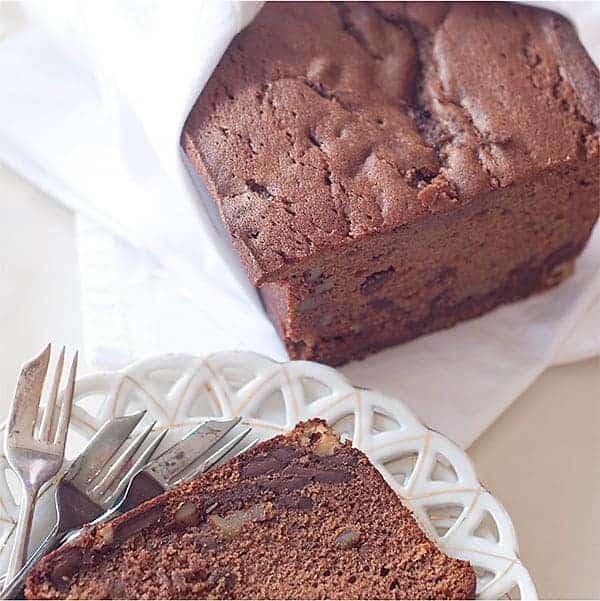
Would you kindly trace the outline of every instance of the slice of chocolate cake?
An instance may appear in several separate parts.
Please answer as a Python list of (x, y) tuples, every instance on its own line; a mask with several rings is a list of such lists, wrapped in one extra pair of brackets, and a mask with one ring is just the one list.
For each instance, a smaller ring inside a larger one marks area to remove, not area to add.
[(319, 598), (462, 599), (474, 597), (476, 581), (474, 570), (465, 562), (447, 557), (423, 534), (412, 516), (363, 453), (342, 442), (320, 419), (299, 424), (291, 433), (271, 439), (219, 469), (148, 502), (109, 523), (89, 529), (82, 537), (45, 557), (33, 570), (26, 585), (27, 599), (70, 598), (154, 598), (180, 599), (201, 598)]

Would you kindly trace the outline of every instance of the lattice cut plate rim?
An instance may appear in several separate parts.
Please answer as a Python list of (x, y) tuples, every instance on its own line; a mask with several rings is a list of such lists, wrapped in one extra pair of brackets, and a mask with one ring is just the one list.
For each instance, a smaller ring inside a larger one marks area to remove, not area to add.
[[(470, 561), (478, 573), (477, 599), (501, 599), (517, 589), (520, 599), (537, 599), (535, 584), (519, 558), (516, 534), (510, 517), (502, 505), (478, 480), (473, 464), (464, 451), (441, 434), (425, 427), (404, 403), (378, 392), (354, 387), (345, 376), (334, 369), (317, 363), (302, 361), (279, 363), (259, 354), (243, 351), (226, 351), (200, 357), (178, 354), (169, 354), (142, 360), (120, 370), (86, 375), (77, 381), (72, 423), (78, 451), (105, 420), (143, 406), (160, 428), (171, 427), (171, 441), (208, 417), (241, 415), (262, 439), (289, 430), (299, 421), (313, 417), (324, 417), (340, 432), (351, 437), (354, 445), (364, 451), (390, 485), (410, 508), (424, 530), (448, 555)], [(6, 566), (18, 506), (9, 483), (10, 471), (2, 450), (0, 454), (0, 569)], [(40, 538), (52, 519), (51, 494), (40, 502), (32, 544)]]

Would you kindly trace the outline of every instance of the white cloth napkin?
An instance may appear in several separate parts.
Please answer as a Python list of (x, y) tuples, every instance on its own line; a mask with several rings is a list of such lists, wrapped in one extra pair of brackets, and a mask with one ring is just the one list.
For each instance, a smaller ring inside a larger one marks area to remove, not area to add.
[[(167, 352), (205, 353), (232, 348), (251, 349), (284, 361), (284, 350), (228, 244), (215, 233), (183, 167), (178, 144), (181, 127), (192, 104), (232, 37), (260, 10), (260, 3), (241, 2), (104, 0), (100, 2), (25, 2), (22, 26), (0, 41), (0, 160), (79, 213), (77, 233), (80, 256), (86, 359), (97, 367), (117, 367), (143, 356)], [(407, 402), (429, 424), (467, 447), (548, 365), (590, 357), (600, 352), (600, 232), (597, 228), (571, 279), (553, 291), (498, 310), (479, 319), (383, 352), (342, 369), (356, 384), (376, 387)], [(571, 16), (597, 63), (600, 56), (599, 7), (595, 2), (547, 3)], [(4, 9), (0, 3), (0, 36)]]

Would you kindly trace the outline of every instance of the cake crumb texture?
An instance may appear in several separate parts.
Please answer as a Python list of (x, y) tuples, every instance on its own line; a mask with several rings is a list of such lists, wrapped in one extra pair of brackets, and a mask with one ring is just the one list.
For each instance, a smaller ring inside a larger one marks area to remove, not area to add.
[(30, 574), (26, 589), (27, 598), (51, 599), (186, 598), (380, 598), (399, 599), (422, 598), (473, 598), (475, 591), (476, 577), (469, 563), (446, 557), (422, 532), (411, 515), (363, 453), (344, 443), (319, 419), (300, 424), (291, 433), (273, 438), (212, 472), (148, 502), (109, 523), (87, 530), (83, 536), (45, 557)]

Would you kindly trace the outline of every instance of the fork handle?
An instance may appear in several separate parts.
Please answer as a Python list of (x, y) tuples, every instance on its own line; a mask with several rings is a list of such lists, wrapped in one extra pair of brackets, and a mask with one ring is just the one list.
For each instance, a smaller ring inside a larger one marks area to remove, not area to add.
[(27, 556), (27, 552), (32, 522), (34, 506), (38, 490), (30, 487), (23, 483), (22, 490), (22, 494), (12, 550), (6, 575), (7, 580), (11, 580), (19, 571), (25, 562)]
[(5, 581), (7, 585), (2, 591), (0, 595), (0, 599), (24, 599), (23, 590), (27, 576), (36, 563), (45, 555), (57, 547), (61, 542), (66, 532), (60, 528), (58, 523), (56, 523), (43, 541), (21, 569), (12, 580), (7, 577)]

